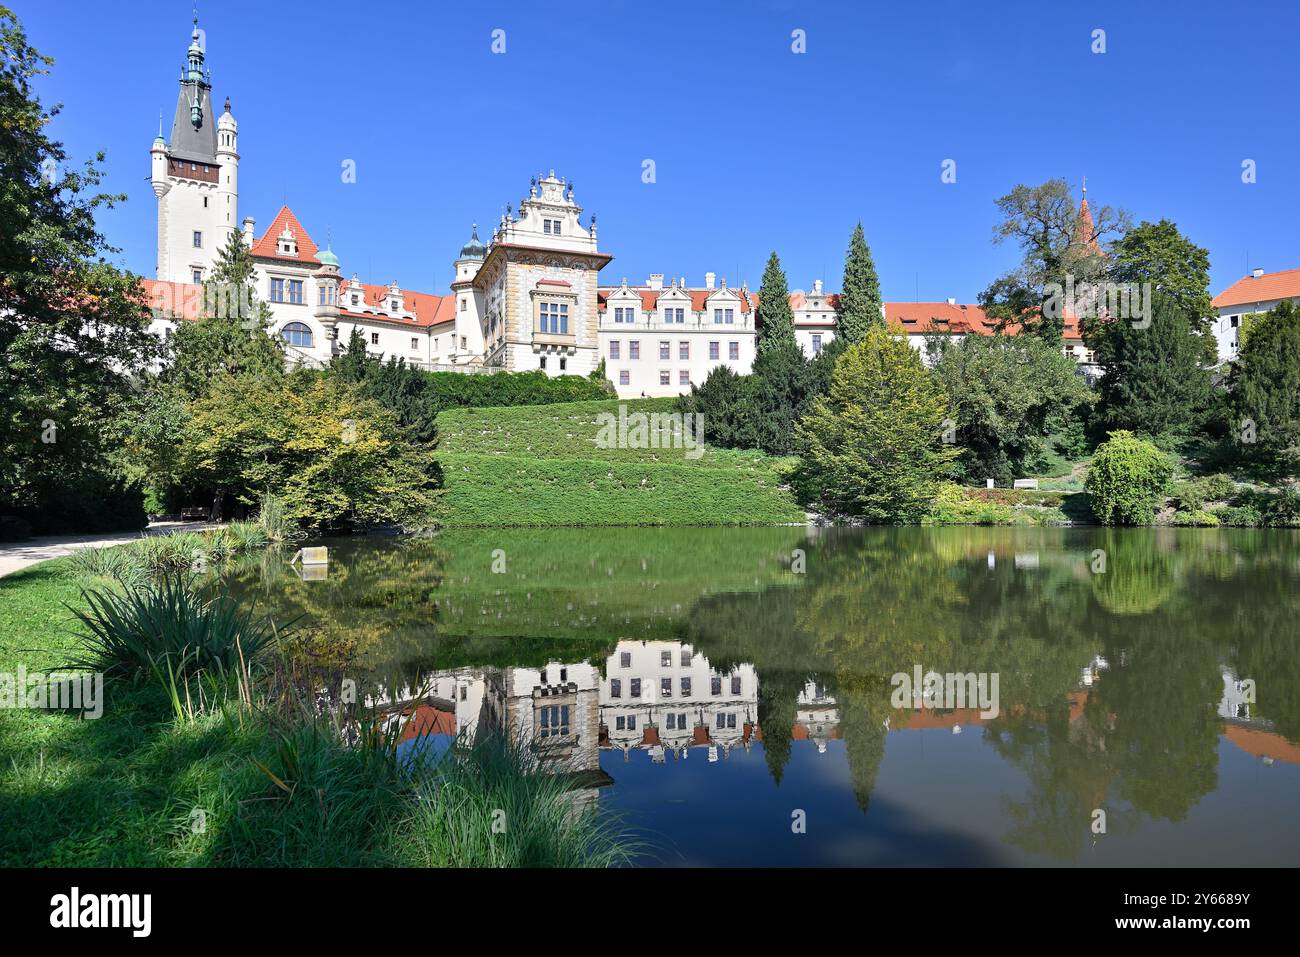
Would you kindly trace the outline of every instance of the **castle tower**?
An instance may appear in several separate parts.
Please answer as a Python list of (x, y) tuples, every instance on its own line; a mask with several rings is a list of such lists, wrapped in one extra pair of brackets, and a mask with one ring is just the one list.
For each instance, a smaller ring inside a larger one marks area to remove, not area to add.
[(483, 264), (487, 251), (477, 235), (477, 223), (472, 226), (471, 238), (461, 249), (458, 257), (454, 263), (455, 276), (451, 286), (455, 299), (455, 326), (453, 347), (450, 351), (452, 363), (481, 363), (484, 350), (484, 339), (481, 321), (482, 294), (474, 288), (474, 280)]
[(179, 80), (180, 86), (169, 143), (163, 139), (161, 126), (151, 148), (151, 183), (158, 200), (158, 232), (157, 279), (175, 282), (197, 282), (207, 277), (228, 237), (238, 230), (237, 195), (237, 126), (227, 104), (220, 119), (213, 116), (210, 73), (205, 66), (205, 50), (196, 18)]

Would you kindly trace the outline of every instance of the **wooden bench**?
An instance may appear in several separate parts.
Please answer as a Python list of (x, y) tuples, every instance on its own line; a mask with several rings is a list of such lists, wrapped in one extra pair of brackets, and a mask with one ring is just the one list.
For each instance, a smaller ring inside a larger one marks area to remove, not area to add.
[(205, 507), (186, 507), (181, 509), (180, 514), (181, 520), (202, 520), (207, 518), (209, 514), (209, 510)]

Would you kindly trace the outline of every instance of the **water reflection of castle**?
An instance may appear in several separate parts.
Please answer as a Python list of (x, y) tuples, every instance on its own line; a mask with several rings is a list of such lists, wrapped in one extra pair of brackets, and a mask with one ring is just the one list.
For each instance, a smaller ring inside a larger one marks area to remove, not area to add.
[[(585, 785), (599, 786), (613, 782), (600, 768), (600, 752), (621, 751), (625, 762), (640, 750), (654, 763), (688, 759), (692, 752), (703, 753), (709, 763), (725, 760), (737, 746), (746, 751), (764, 736), (758, 724), (759, 676), (750, 663), (718, 668), (692, 646), (674, 641), (620, 641), (601, 667), (588, 662), (570, 663), (552, 662), (543, 667), (465, 668), (436, 673), (419, 687), (368, 702), (387, 713), (404, 741), (431, 734), (456, 738), (467, 747), (485, 730), (499, 731), (527, 744), (538, 761), (557, 772), (577, 775)], [(1224, 690), (1217, 709), (1225, 737), (1238, 748), (1264, 760), (1300, 764), (1300, 749), (1275, 733), (1267, 723), (1252, 720), (1253, 682), (1223, 671)], [(829, 742), (842, 738), (840, 706), (824, 684), (809, 679), (798, 694), (791, 739), (810, 741), (819, 753), (827, 753)], [(929, 730), (985, 724), (977, 709), (915, 709), (886, 723), (890, 731)], [(1091, 694), (1111, 665), (1099, 655), (1082, 668), (1077, 689), (1068, 695), (1070, 732), (1085, 733), (1081, 719)]]

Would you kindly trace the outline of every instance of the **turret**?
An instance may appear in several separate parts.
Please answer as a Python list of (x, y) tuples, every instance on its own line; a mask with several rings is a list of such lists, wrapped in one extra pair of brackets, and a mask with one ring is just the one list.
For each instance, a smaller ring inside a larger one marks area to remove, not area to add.
[(170, 187), (167, 175), (167, 144), (162, 134), (162, 117), (160, 113), (158, 134), (154, 140), (150, 151), (151, 155), (151, 184), (156, 196), (161, 199), (167, 192)]
[(223, 244), (232, 235), (238, 231), (237, 205), (238, 201), (238, 171), (239, 155), (237, 151), (237, 124), (232, 114), (230, 100), (226, 97), (224, 111), (218, 122), (216, 158), (220, 168), (216, 200), (221, 219)]
[(331, 355), (336, 345), (336, 326), (339, 315), (339, 296), (340, 276), (339, 261), (327, 244), (326, 249), (319, 251), (315, 257), (321, 266), (312, 274), (317, 286), (317, 299), (314, 310), (314, 315), (321, 325)]

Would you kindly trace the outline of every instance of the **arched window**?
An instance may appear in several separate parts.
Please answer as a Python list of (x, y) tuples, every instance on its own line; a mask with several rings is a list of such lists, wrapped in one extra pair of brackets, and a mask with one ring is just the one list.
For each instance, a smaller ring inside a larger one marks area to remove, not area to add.
[(284, 326), (281, 333), (284, 340), (291, 346), (309, 348), (313, 347), (313, 336), (309, 327), (299, 322), (291, 322)]

